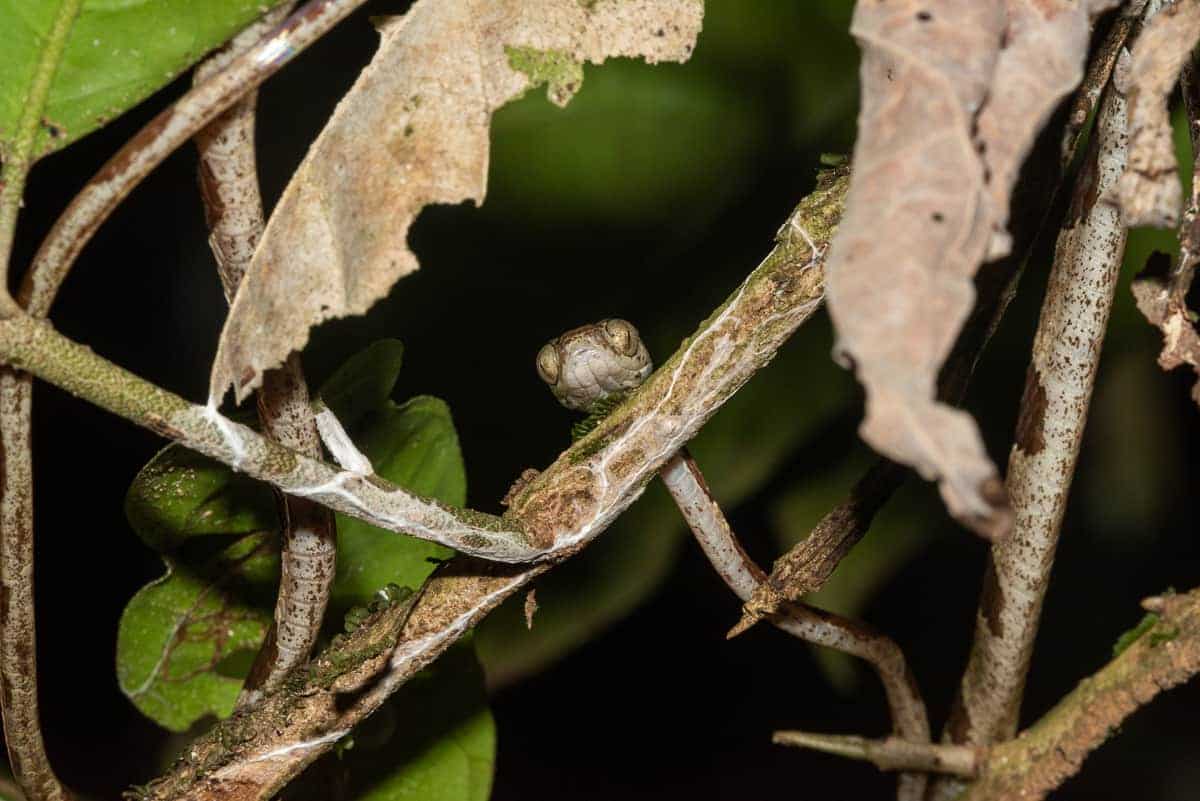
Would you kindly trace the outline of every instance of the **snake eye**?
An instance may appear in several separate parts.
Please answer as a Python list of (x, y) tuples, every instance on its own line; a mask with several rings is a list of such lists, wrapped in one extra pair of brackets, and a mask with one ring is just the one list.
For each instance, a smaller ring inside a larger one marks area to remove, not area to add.
[(558, 381), (560, 367), (558, 351), (554, 343), (548, 343), (542, 347), (537, 356), (536, 361), (537, 372), (544, 382), (553, 385)]
[(617, 319), (610, 319), (603, 322), (603, 330), (606, 338), (616, 351), (627, 356), (632, 356), (636, 354), (640, 343), (638, 332), (634, 326), (625, 320)]

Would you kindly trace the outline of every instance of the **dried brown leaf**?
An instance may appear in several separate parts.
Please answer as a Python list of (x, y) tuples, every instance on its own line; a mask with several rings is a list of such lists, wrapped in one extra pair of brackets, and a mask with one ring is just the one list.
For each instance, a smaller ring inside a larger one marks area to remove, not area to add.
[(270, 221), (226, 322), (213, 369), (209, 391), (218, 399), (232, 383), (239, 400), (260, 384), (262, 372), (278, 364), (307, 341), (309, 329), (323, 320), (362, 313), (389, 291), (396, 280), (419, 267), (406, 242), (409, 226), (423, 207), (432, 203), (482, 202), (486, 187), (489, 124), (493, 111), (543, 80), (552, 99), (563, 104), (578, 87), (583, 62), (599, 63), (612, 56), (640, 57), (650, 62), (686, 60), (691, 55), (704, 13), (701, 0), (417, 0), (406, 15), (383, 22), (381, 48), (339, 106), (292, 179)]
[[(1200, 374), (1200, 336), (1197, 332), (1194, 315), (1186, 304), (1186, 290), (1182, 293), (1177, 290), (1178, 276), (1172, 272), (1170, 257), (1156, 252), (1149, 258), (1145, 270), (1136, 277), (1131, 287), (1138, 308), (1147, 319), (1162, 331), (1164, 342), (1158, 361), (1163, 370), (1171, 370), (1185, 364), (1189, 365)], [(1192, 390), (1192, 398), (1200, 404), (1200, 381)], [(1186, 275), (1186, 286), (1190, 288), (1191, 273)]]
[(1168, 100), (1183, 67), (1200, 37), (1200, 0), (1182, 0), (1165, 8), (1153, 18), (1134, 46), (1127, 85), (1121, 88), (1127, 94), (1130, 144), (1128, 165), (1118, 184), (1117, 193), (1124, 224), (1130, 226), (1174, 227), (1178, 224), (1182, 205), (1182, 189), (1179, 178), (1168, 106)]
[(877, 450), (937, 481), (951, 514), (986, 536), (1003, 536), (1011, 522), (1002, 485), (970, 415), (934, 401), (937, 374), (974, 302), (973, 276), (982, 262), (1008, 253), (1008, 201), (1022, 162), (1057, 103), (1081, 80), (1091, 17), (1115, 3), (1111, 0), (859, 0), (851, 30), (863, 47), (863, 100), (846, 213), (831, 250), (826, 293), (838, 335), (838, 358), (853, 366), (867, 391), (867, 412), (860, 433)]

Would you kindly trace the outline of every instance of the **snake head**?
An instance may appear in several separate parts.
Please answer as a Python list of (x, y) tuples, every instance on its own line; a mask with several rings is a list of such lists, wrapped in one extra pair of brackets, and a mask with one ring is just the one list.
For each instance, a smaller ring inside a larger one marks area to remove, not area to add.
[(561, 404), (572, 410), (587, 411), (597, 402), (639, 386), (653, 370), (651, 358), (635, 327), (625, 320), (611, 318), (571, 330), (552, 340), (542, 347), (536, 358), (537, 371)]

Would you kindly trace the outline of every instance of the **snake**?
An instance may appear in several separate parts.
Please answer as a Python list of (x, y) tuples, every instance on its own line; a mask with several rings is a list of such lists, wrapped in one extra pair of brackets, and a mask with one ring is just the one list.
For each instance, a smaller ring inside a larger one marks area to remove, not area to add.
[[(562, 406), (588, 416), (572, 428), (573, 440), (585, 435), (649, 377), (653, 370), (653, 361), (635, 326), (624, 319), (610, 318), (569, 330), (543, 345), (536, 355), (536, 372)], [(895, 733), (910, 742), (929, 743), (930, 731), (923, 704), (914, 691), (901, 657), (887, 651), (883, 638), (857, 623), (801, 604), (788, 604), (781, 614), (769, 616), (774, 625), (803, 640), (846, 652), (867, 660), (875, 667), (889, 700)], [(740, 545), (695, 461), (684, 446), (666, 461), (658, 473), (706, 556), (730, 589), (745, 603), (767, 576)], [(897, 796), (900, 801), (922, 799), (927, 776), (920, 773), (902, 772)]]

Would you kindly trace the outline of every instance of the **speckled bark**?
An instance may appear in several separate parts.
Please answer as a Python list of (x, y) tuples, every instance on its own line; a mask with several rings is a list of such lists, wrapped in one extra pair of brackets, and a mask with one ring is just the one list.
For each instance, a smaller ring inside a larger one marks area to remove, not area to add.
[(53, 772), (43, 742), (39, 714), (35, 631), (33, 498), (31, 436), (30, 421), (32, 385), (28, 376), (3, 367), (0, 371), (0, 464), (4, 478), (0, 495), (0, 633), (0, 684), (6, 745), (12, 771), (29, 801), (60, 801), (71, 797)]
[(982, 745), (1006, 739), (1015, 734), (1023, 688), (1088, 409), (1118, 273), (1124, 254), (1126, 235), (1116, 207), (1102, 198), (1119, 178), (1126, 159), (1125, 101), (1120, 93), (1110, 90), (1102, 104), (1094, 143), (1077, 186), (1070, 214), (1060, 235), (1036, 335), (1007, 476), (1016, 523), (1010, 539), (993, 546), (981, 598), (974, 643), (958, 700), (946, 730), (952, 742)]
[(1086, 757), (1112, 737), (1126, 718), (1161, 693), (1193, 678), (1200, 670), (1200, 589), (1161, 599), (1158, 622), (1093, 676), (1084, 680), (1041, 719), (1015, 739), (991, 747), (980, 780), (970, 786), (959, 801), (1040, 801), (1080, 769)]
[[(238, 705), (252, 704), (308, 658), (318, 634), (330, 594), (336, 566), (336, 539), (333, 516), (327, 509), (305, 498), (279, 496), (281, 543), (281, 577), (272, 626), (247, 677)], [(212, 248), (226, 298), (232, 301), (260, 238), (265, 224), (258, 182), (254, 134), (257, 92), (251, 92), (195, 136), (200, 156), (199, 177)], [(258, 414), (266, 436), (313, 459), (321, 459), (322, 451), (298, 354), (293, 354), (280, 369), (268, 373), (257, 397)], [(195, 82), (200, 85), (258, 42), (288, 16), (293, 3), (278, 5), (197, 68)]]

